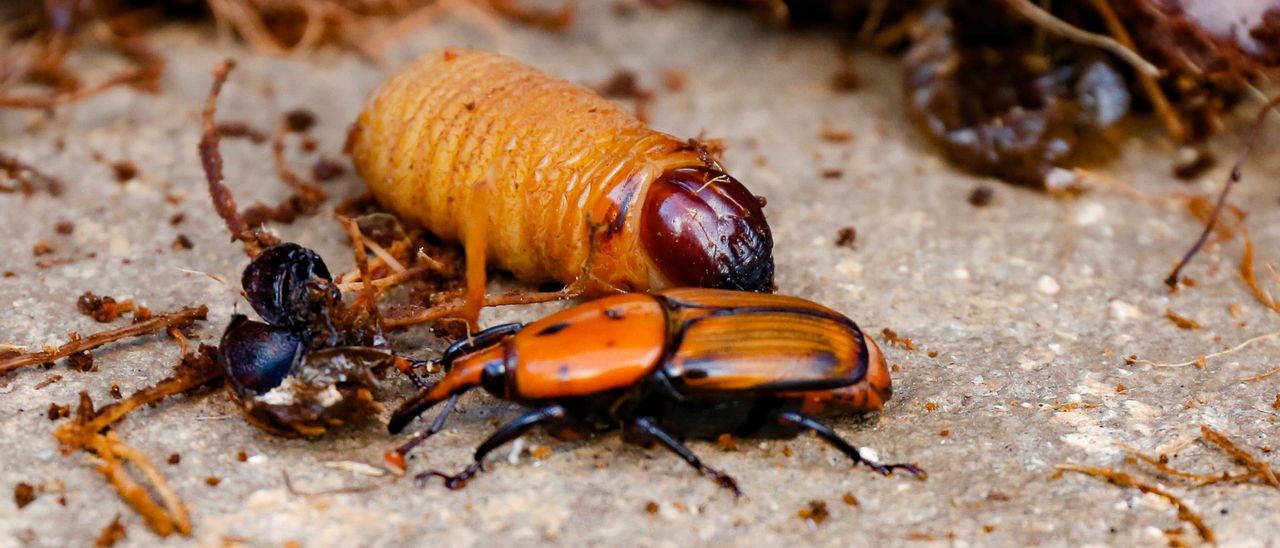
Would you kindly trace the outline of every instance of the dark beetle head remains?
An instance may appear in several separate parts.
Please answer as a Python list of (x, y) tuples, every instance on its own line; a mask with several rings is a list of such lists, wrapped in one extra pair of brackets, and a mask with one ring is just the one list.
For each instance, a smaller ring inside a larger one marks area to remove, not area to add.
[(641, 237), (647, 253), (673, 285), (746, 290), (764, 292), (773, 291), (774, 264), (772, 254), (773, 240), (759, 201), (740, 182), (723, 172), (707, 167), (692, 167), (670, 170), (654, 181), (645, 200), (641, 221)]
[(331, 281), (330, 273), (321, 257), (313, 251), (293, 243), (283, 243), (264, 250), (243, 270), (242, 286), (252, 307), (268, 324), (296, 328), (305, 326), (308, 316), (303, 312), (309, 301), (303, 294), (307, 289), (307, 283), (314, 278)]

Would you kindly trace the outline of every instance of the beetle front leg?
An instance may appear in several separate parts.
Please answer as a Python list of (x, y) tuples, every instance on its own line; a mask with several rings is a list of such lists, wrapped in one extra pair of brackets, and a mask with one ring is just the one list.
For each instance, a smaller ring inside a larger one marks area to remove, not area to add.
[(446, 401), (444, 406), (433, 422), (430, 427), (416, 434), (409, 440), (393, 451), (399, 456), (398, 460), (392, 461), (400, 463), (403, 470), (403, 464), (404, 456), (415, 447), (427, 439), (440, 431), (462, 395), (460, 394), (454, 394)]
[(812, 430), (826, 442), (858, 463), (865, 464), (883, 475), (890, 475), (894, 469), (903, 469), (922, 480), (927, 477), (927, 472), (913, 464), (894, 464), (886, 465), (870, 461), (862, 457), (858, 449), (843, 439), (831, 428), (808, 416), (795, 412), (788, 412), (778, 413), (777, 419), (780, 424), (797, 428)]
[(520, 437), (538, 425), (565, 420), (569, 414), (560, 404), (553, 404), (526, 414), (503, 426), (478, 446), (474, 455), (474, 462), (458, 474), (451, 475), (435, 470), (424, 472), (414, 477), (417, 482), (423, 483), (431, 477), (439, 477), (443, 479), (447, 488), (454, 491), (463, 488), (470, 479), (483, 469), (483, 461), (488, 454), (499, 447)]
[(720, 486), (731, 490), (737, 498), (743, 495), (735, 480), (730, 476), (706, 465), (689, 449), (669, 434), (660, 428), (652, 418), (639, 417), (630, 426), (633, 432), (649, 439), (656, 441), (679, 456), (701, 473), (708, 475)]

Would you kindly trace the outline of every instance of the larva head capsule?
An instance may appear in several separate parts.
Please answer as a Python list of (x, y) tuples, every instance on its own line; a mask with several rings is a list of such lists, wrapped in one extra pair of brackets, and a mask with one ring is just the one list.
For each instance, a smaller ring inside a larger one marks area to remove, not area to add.
[(724, 172), (708, 167), (689, 167), (669, 170), (653, 182), (645, 199), (640, 226), (644, 247), (661, 272), (673, 285), (771, 292), (773, 288), (774, 263), (772, 255), (773, 240), (759, 201), (738, 181)]

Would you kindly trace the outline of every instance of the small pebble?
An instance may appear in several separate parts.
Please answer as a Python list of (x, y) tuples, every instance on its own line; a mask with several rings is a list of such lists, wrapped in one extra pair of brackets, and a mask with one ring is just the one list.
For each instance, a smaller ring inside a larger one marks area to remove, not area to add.
[(1048, 275), (1042, 275), (1037, 282), (1037, 289), (1042, 293), (1049, 295), (1057, 295), (1061, 289), (1060, 284), (1052, 277)]

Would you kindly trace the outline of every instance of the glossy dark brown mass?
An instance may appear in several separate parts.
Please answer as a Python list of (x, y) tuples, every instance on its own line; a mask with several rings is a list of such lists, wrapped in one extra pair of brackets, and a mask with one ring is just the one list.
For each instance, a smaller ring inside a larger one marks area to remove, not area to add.
[(768, 292), (773, 290), (774, 264), (772, 254), (773, 240), (759, 201), (737, 180), (725, 173), (708, 167), (694, 167), (670, 170), (654, 181), (645, 200), (640, 230), (643, 243), (651, 258), (673, 285)]

